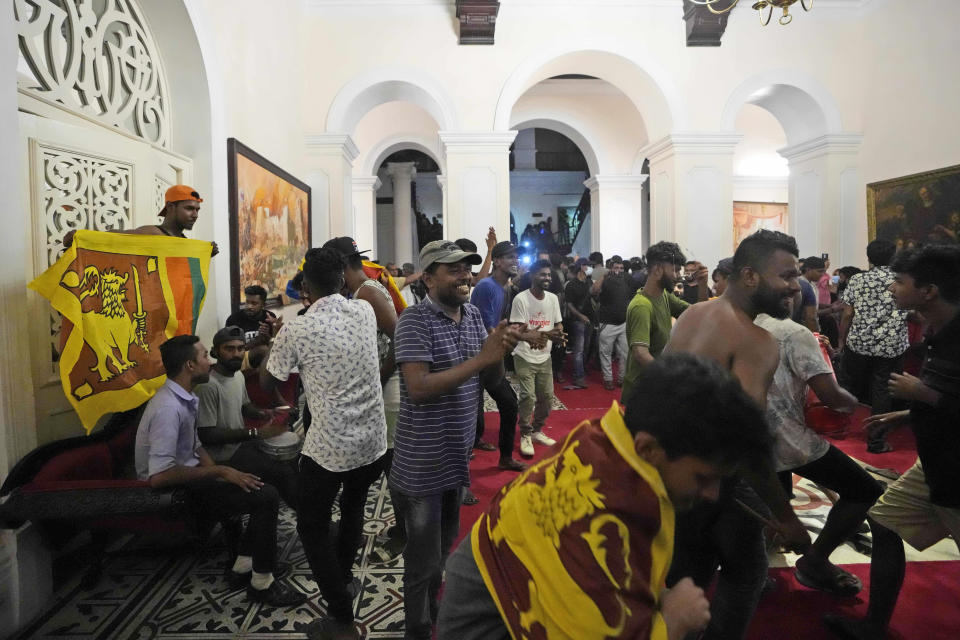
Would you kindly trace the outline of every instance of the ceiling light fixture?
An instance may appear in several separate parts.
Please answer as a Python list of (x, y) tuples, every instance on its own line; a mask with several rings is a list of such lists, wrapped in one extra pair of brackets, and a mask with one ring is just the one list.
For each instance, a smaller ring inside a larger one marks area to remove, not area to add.
[[(810, 11), (814, 0), (757, 0), (751, 8), (757, 10), (762, 24), (766, 26), (771, 20), (773, 7), (782, 8), (783, 14), (777, 21), (782, 25), (789, 24), (793, 18), (789, 13), (789, 7), (799, 2), (804, 11)], [(718, 15), (729, 12), (738, 4), (739, 0), (689, 0), (694, 4), (707, 7), (713, 13)], [(725, 9), (717, 9), (717, 5), (722, 5), (729, 2)]]

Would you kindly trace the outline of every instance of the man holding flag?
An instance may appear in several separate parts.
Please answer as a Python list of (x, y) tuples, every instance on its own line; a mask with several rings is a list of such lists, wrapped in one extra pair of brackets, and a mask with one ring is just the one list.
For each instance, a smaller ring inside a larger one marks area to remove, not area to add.
[(158, 346), (173, 336), (194, 333), (205, 296), (212, 245), (206, 241), (141, 233), (109, 233), (79, 230), (59, 260), (28, 286), (49, 300), (53, 308), (62, 314), (60, 372), (63, 390), (89, 433), (103, 414), (135, 408), (147, 401), (164, 382), (165, 377)]

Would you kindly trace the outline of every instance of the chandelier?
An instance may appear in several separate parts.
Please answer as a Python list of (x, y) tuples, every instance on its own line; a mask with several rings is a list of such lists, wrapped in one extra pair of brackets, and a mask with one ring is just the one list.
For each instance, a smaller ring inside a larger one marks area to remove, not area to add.
[[(751, 9), (757, 10), (762, 24), (766, 26), (770, 22), (774, 7), (781, 8), (783, 13), (778, 22), (782, 25), (789, 24), (793, 18), (788, 9), (799, 1), (804, 11), (809, 11), (814, 0), (757, 0)], [(694, 4), (707, 7), (713, 13), (718, 15), (729, 12), (738, 4), (739, 0), (689, 0)], [(726, 9), (718, 9), (714, 6), (725, 2), (730, 2)]]

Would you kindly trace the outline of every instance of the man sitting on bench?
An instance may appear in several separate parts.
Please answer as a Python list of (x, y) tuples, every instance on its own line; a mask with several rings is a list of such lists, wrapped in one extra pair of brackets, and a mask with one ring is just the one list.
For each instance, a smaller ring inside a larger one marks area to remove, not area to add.
[(247, 595), (249, 599), (277, 607), (288, 607), (302, 604), (306, 599), (304, 594), (286, 587), (274, 578), (279, 497), (277, 490), (254, 475), (223, 465), (216, 465), (200, 444), (196, 427), (199, 400), (193, 392), (195, 386), (208, 380), (211, 366), (207, 350), (195, 335), (179, 335), (160, 345), (161, 357), (168, 379), (147, 404), (138, 428), (135, 450), (136, 471), (139, 479), (148, 480), (153, 488), (181, 486), (188, 492), (189, 502), (199, 513), (219, 519), (249, 513), (249, 522), (240, 541), (238, 556), (231, 570), (238, 577), (250, 573)]

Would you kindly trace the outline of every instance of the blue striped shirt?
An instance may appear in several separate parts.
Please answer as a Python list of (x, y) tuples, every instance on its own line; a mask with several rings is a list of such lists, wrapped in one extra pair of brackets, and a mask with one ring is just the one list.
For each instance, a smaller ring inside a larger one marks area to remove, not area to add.
[[(478, 376), (473, 376), (453, 390), (422, 404), (416, 404), (411, 401), (405, 380), (401, 374), (401, 403), (397, 421), (394, 457), (390, 478), (391, 486), (402, 493), (413, 496), (426, 496), (469, 485), (469, 456), (475, 435), (480, 386)], [(447, 370), (477, 355), (487, 335), (479, 310), (471, 304), (462, 305), (460, 324), (456, 323), (427, 296), (422, 302), (404, 310), (399, 319), (395, 333), (396, 363), (427, 362), (431, 372)]]

